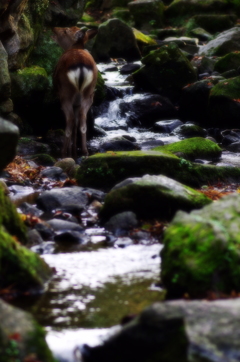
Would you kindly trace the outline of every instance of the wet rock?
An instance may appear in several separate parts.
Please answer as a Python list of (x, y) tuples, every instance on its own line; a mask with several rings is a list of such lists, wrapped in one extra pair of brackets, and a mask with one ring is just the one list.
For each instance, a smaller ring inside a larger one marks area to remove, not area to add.
[(18, 143), (17, 153), (20, 155), (24, 156), (29, 155), (35, 155), (40, 153), (49, 154), (50, 150), (50, 148), (48, 145), (41, 142), (39, 142), (29, 137), (21, 137)]
[(236, 142), (234, 142), (227, 146), (226, 147), (227, 150), (231, 152), (239, 153), (240, 151), (240, 141)]
[(153, 129), (155, 132), (164, 133), (171, 133), (174, 129), (183, 124), (180, 120), (176, 119), (172, 120), (165, 120), (159, 121), (155, 123), (154, 124)]
[(77, 223), (65, 220), (55, 219), (50, 219), (52, 220), (48, 220), (47, 224), (56, 232), (57, 231), (70, 230), (75, 231), (79, 231), (79, 232), (83, 231), (83, 228)]
[(222, 139), (222, 144), (223, 146), (227, 146), (233, 143), (240, 141), (240, 130), (226, 130), (222, 132), (221, 131)]
[(199, 26), (204, 29), (208, 32), (212, 34), (219, 33), (231, 28), (235, 25), (237, 19), (235, 15), (231, 14), (232, 15), (226, 14), (200, 14), (192, 17), (189, 21), (189, 24), (191, 21), (191, 27), (195, 27)]
[(134, 72), (140, 68), (140, 65), (139, 64), (129, 63), (125, 65), (120, 69), (120, 74), (130, 74)]
[(200, 137), (206, 137), (207, 133), (207, 131), (201, 127), (193, 123), (188, 122), (184, 124), (177, 127), (173, 130), (171, 134), (180, 136), (185, 138)]
[(0, 150), (1, 154), (0, 163), (0, 170), (3, 170), (7, 165), (9, 163), (12, 161), (16, 154), (16, 150), (19, 137), (19, 132), (18, 127), (0, 117), (0, 143), (1, 147)]
[(65, 172), (68, 174), (70, 173), (70, 175), (73, 169), (76, 165), (76, 163), (74, 159), (70, 158), (64, 158), (58, 161), (54, 164), (55, 167), (59, 167)]
[(52, 228), (46, 223), (37, 223), (34, 227), (34, 228), (41, 236), (44, 241), (51, 240), (53, 240), (54, 236), (54, 233)]
[(123, 137), (117, 139), (113, 139), (107, 142), (105, 142), (100, 145), (99, 152), (118, 151), (128, 151), (135, 150), (139, 149), (139, 146), (138, 146), (134, 143), (128, 140)]
[(106, 197), (103, 207), (100, 211), (99, 216), (101, 220), (107, 220), (112, 215), (125, 211), (130, 210), (136, 213), (137, 217), (146, 219), (159, 218), (166, 220), (170, 220), (178, 209), (189, 211), (196, 208), (200, 208), (212, 201), (202, 194), (184, 185), (165, 176), (154, 176), (146, 175), (141, 178), (132, 178), (125, 180), (114, 187)]
[(50, 242), (45, 242), (39, 245), (34, 246), (30, 249), (34, 252), (40, 255), (47, 254), (53, 254), (56, 250), (56, 243), (54, 242), (48, 241)]
[(183, 54), (176, 44), (170, 42), (167, 46), (163, 46), (156, 50), (151, 52), (142, 59), (143, 67), (137, 71), (132, 75), (134, 82), (139, 88), (166, 96), (173, 100), (177, 100), (181, 93), (181, 91), (184, 86), (197, 80), (197, 75), (195, 70), (190, 62)]
[[(198, 57), (194, 57), (191, 61), (192, 65), (198, 69), (198, 73), (201, 74), (208, 73), (205, 75), (211, 75), (214, 70), (214, 66), (216, 62), (216, 59), (213, 57), (209, 57), (202, 55), (204, 56)], [(212, 82), (212, 79), (211, 80)]]
[(163, 146), (164, 144), (164, 142), (160, 140), (149, 140), (151, 141), (142, 142), (141, 145), (140, 144), (142, 150), (150, 150), (154, 148), (154, 147)]
[[(205, 207), (201, 210), (192, 212), (188, 214), (181, 212), (178, 213), (165, 233), (164, 240), (164, 247), (162, 251), (162, 267), (161, 275), (162, 281), (168, 292), (168, 297), (182, 297), (186, 292), (190, 297), (197, 298), (205, 297), (212, 292), (218, 294), (229, 294), (234, 290), (237, 294), (240, 289), (239, 278), (238, 276), (240, 272), (238, 247), (236, 243), (238, 239), (239, 229), (239, 194), (235, 193)], [(181, 250), (179, 250), (179, 242), (181, 242)]]
[(201, 55), (215, 55), (222, 56), (227, 54), (231, 52), (240, 50), (240, 45), (239, 41), (240, 37), (240, 28), (236, 27), (235, 27), (221, 33), (214, 39), (209, 42), (206, 45), (202, 46), (198, 53)]
[(210, 93), (209, 100), (209, 110), (210, 114), (209, 121), (210, 121), (209, 126), (212, 127), (226, 128), (226, 124), (228, 128), (238, 128), (239, 126), (240, 108), (240, 104), (238, 100), (239, 96), (240, 82), (240, 76), (237, 77), (221, 81), (212, 88)]
[(56, 234), (54, 238), (55, 242), (60, 243), (64, 243), (69, 244), (74, 243), (78, 244), (82, 244), (86, 242), (86, 237), (83, 236), (83, 233), (75, 230), (66, 230), (68, 231), (59, 232)]
[[(107, 362), (111, 362), (112, 357), (117, 362), (123, 360), (127, 362), (131, 362), (134, 358), (142, 362), (154, 360), (160, 360), (165, 361), (165, 355), (169, 357), (168, 361), (174, 361), (178, 359), (184, 362), (190, 361), (199, 362), (204, 360), (205, 362), (226, 361), (233, 362), (240, 353), (240, 348), (238, 336), (238, 332), (240, 305), (238, 297), (237, 299), (219, 300), (210, 302), (206, 301), (186, 301), (182, 300), (172, 302), (156, 303), (146, 309), (136, 318), (126, 325), (101, 345), (94, 347), (90, 347), (86, 345), (82, 346), (82, 350), (84, 358), (84, 362), (94, 362), (101, 359)], [(172, 347), (172, 343), (173, 337), (175, 342), (174, 349)], [(154, 353), (158, 355), (154, 359)]]
[(136, 214), (130, 211), (126, 211), (115, 215), (109, 219), (107, 223), (104, 225), (106, 229), (112, 232), (116, 236), (124, 236), (128, 235), (129, 230), (130, 230), (138, 226), (138, 221), (136, 217)]
[(32, 356), (38, 360), (51, 362), (55, 361), (49, 348), (45, 340), (45, 331), (33, 318), (30, 314), (24, 311), (10, 305), (1, 300), (0, 301), (0, 316), (1, 320), (0, 333), (1, 334), (0, 351), (2, 361), (10, 361), (20, 357), (22, 361), (28, 359)]
[(152, 94), (154, 95), (148, 94), (141, 99), (136, 99), (130, 102), (122, 102), (119, 106), (122, 117), (127, 114), (127, 122), (128, 126), (133, 127), (151, 127), (157, 120), (164, 119), (172, 118), (177, 116), (177, 111), (170, 100), (160, 95)]
[(115, 241), (114, 246), (117, 247), (124, 248), (134, 244), (133, 240), (129, 237), (124, 236), (120, 237), (117, 237), (119, 238)]
[[(138, 317), (133, 319), (130, 323), (126, 324), (122, 329), (101, 345), (95, 347), (91, 347), (84, 345), (80, 347), (84, 362), (95, 362), (99, 360), (109, 362), (114, 361), (118, 362), (122, 361), (129, 362), (136, 360), (140, 362), (155, 361), (164, 361), (167, 354), (169, 361), (174, 361), (178, 359), (183, 362), (187, 362), (187, 353), (188, 343), (185, 329), (184, 328), (184, 320), (180, 313), (169, 313), (165, 311), (165, 315), (157, 318), (157, 313), (147, 310)], [(173, 340), (175, 341), (174, 348), (170, 348)]]
[(28, 230), (27, 235), (28, 241), (26, 246), (29, 248), (33, 246), (38, 245), (43, 243), (43, 240), (40, 234), (36, 229), (31, 229), (33, 230)]
[(141, 177), (146, 174), (165, 175), (178, 181), (190, 186), (198, 186), (219, 181), (232, 182), (240, 179), (240, 170), (237, 168), (231, 168), (223, 166), (219, 167), (209, 165), (205, 165), (195, 164), (177, 157), (169, 152), (162, 151), (137, 151), (119, 152), (98, 154), (88, 157), (78, 171), (76, 175), (77, 182), (82, 185), (97, 187), (106, 190), (129, 177)]
[(40, 176), (44, 178), (49, 178), (47, 179), (58, 181), (62, 181), (66, 180), (68, 176), (67, 175), (63, 170), (63, 169), (59, 167), (53, 166), (54, 167), (49, 167), (40, 172)]
[[(97, 61), (108, 61), (112, 58), (123, 58), (128, 61), (139, 60), (140, 58), (140, 54), (132, 29), (126, 24), (118, 19), (111, 19), (100, 25), (98, 29), (98, 33), (93, 44), (92, 53), (94, 57)], [(106, 43), (106, 38), (108, 40)]]
[(212, 38), (212, 34), (211, 34), (201, 27), (194, 27), (193, 29), (189, 31), (189, 34), (197, 38), (201, 41), (210, 41)]
[(193, 138), (187, 139), (160, 147), (153, 150), (160, 150), (158, 151), (164, 150), (168, 151), (174, 154), (178, 154), (181, 153), (181, 157), (188, 159), (193, 160), (197, 158), (210, 159), (216, 159), (220, 157), (222, 152), (221, 148), (214, 142), (210, 140), (199, 137), (195, 137)]
[(163, 21), (164, 5), (162, 1), (154, 0), (150, 0), (146, 1), (136, 0), (138, 1), (130, 2), (128, 3), (128, 7), (133, 18), (135, 23), (135, 27), (138, 29), (146, 30), (150, 30), (154, 27), (155, 28), (161, 28), (163, 25)]
[[(88, 190), (81, 187), (73, 186), (74, 187), (56, 188), (50, 191), (46, 191), (41, 194), (37, 200), (37, 206), (44, 211), (51, 211), (56, 209), (56, 208), (68, 205), (78, 205), (84, 207), (89, 203), (89, 199), (91, 196), (90, 190), (88, 195)], [(94, 191), (91, 193), (94, 194)]]

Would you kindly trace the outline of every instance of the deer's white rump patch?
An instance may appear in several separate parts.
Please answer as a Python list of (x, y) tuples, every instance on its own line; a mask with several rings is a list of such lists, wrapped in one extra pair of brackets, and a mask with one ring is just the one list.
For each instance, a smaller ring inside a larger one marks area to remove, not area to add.
[[(69, 80), (75, 87), (79, 92), (81, 92), (92, 82), (93, 78), (93, 71), (83, 66), (84, 67), (80, 67), (73, 70), (70, 70), (67, 74)], [(84, 79), (80, 82), (80, 78)]]

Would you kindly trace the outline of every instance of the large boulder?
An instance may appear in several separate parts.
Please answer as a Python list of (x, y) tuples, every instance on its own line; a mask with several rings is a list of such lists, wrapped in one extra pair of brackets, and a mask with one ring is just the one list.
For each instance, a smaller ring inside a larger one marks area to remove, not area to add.
[(228, 54), (228, 53), (240, 50), (240, 29), (239, 27), (235, 27), (221, 33), (214, 39), (209, 42), (205, 45), (200, 48), (199, 53), (201, 55), (213, 55), (222, 56)]
[(190, 188), (165, 176), (146, 175), (141, 178), (130, 178), (115, 186), (106, 197), (103, 208), (100, 211), (99, 215), (100, 219), (104, 220), (108, 219), (113, 215), (126, 211), (133, 211), (139, 218), (150, 219), (160, 218), (164, 220), (168, 220), (171, 219), (177, 210), (182, 210), (189, 211), (196, 208), (197, 209), (212, 202), (211, 200), (201, 193)]
[(221, 81), (211, 89), (209, 99), (209, 110), (210, 114), (209, 121), (209, 125), (214, 127), (223, 128), (227, 126), (229, 128), (239, 128), (240, 110), (240, 101), (239, 97), (240, 87), (240, 76), (236, 77)]
[(164, 5), (162, 1), (160, 0), (135, 0), (137, 1), (132, 1), (128, 3), (128, 7), (133, 18), (135, 23), (135, 26), (139, 29), (146, 30), (150, 30), (152, 27), (161, 28), (163, 27), (163, 21)]
[(174, 23), (183, 24), (184, 19), (188, 18), (197, 14), (202, 14), (207, 13), (211, 14), (220, 13), (224, 13), (229, 7), (229, 2), (226, 0), (205, 0), (201, 1), (191, 0), (174, 0), (168, 7), (165, 12), (166, 18), (169, 18), (170, 23)]
[(236, 362), (240, 353), (239, 333), (240, 313), (240, 299), (235, 299), (212, 301), (185, 301), (181, 300), (172, 302), (156, 303), (144, 310), (139, 316), (123, 327), (106, 341), (100, 345), (93, 347), (86, 345), (82, 346), (83, 356), (83, 362), (94, 362), (100, 360), (108, 362), (114, 361), (118, 362), (122, 361), (129, 362), (136, 360), (140, 362), (158, 361), (165, 362), (173, 362), (178, 360), (182, 362)]
[(4, 302), (5, 301), (0, 300), (0, 317), (1, 321), (0, 330), (0, 349), (1, 361), (5, 362), (16, 361), (30, 361), (53, 362), (55, 361), (49, 348), (45, 340), (45, 332), (41, 326), (37, 324), (31, 315)]
[(104, 23), (99, 26), (98, 33), (95, 38), (94, 43), (92, 49), (92, 53), (96, 61), (108, 61), (112, 58), (123, 58), (127, 60), (127, 61), (138, 60), (140, 59), (140, 54), (133, 31), (129, 26), (122, 21), (118, 19), (110, 19)]
[(205, 297), (211, 293), (216, 293), (216, 295), (230, 295), (233, 290), (236, 294), (240, 292), (240, 255), (239, 257), (240, 233), (240, 211), (239, 206), (240, 198), (239, 194), (235, 193), (201, 209), (190, 213), (178, 212), (170, 225), (167, 229), (164, 236), (164, 247), (161, 252), (162, 260), (161, 279), (167, 291), (168, 298), (176, 298), (182, 297), (186, 294), (193, 298), (200, 298)]
[(178, 181), (190, 186), (199, 186), (205, 184), (221, 181), (236, 181), (240, 179), (240, 169), (235, 167), (231, 168), (226, 166), (219, 167), (210, 165), (204, 165), (190, 162), (182, 158), (179, 158), (168, 151), (140, 151), (118, 152), (99, 153), (89, 157), (82, 163), (76, 174), (76, 179), (81, 186), (95, 187), (102, 189), (107, 189), (111, 188), (118, 183), (130, 177), (141, 177), (146, 174), (155, 175), (164, 175)]
[(0, 155), (1, 153), (0, 162), (0, 170), (2, 170), (12, 161), (16, 154), (16, 152), (19, 136), (19, 132), (18, 127), (0, 117)]
[(188, 30), (200, 27), (212, 34), (219, 32), (221, 32), (231, 28), (235, 25), (237, 18), (235, 15), (221, 14), (199, 14), (201, 15), (196, 15), (190, 19), (187, 25), (188, 29)]
[(197, 80), (197, 75), (191, 63), (190, 62), (181, 51), (176, 44), (170, 43), (169, 45), (163, 46), (156, 50), (151, 52), (141, 60), (144, 66), (133, 74), (133, 79), (136, 85), (142, 89), (160, 94), (174, 100), (178, 99), (184, 86)]

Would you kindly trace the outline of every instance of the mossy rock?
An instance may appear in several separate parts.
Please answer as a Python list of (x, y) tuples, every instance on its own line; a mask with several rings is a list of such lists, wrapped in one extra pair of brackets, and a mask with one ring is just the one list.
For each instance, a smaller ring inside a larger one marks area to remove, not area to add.
[(126, 211), (132, 211), (136, 214), (138, 218), (149, 219), (160, 218), (164, 220), (169, 220), (173, 217), (177, 210), (182, 210), (189, 211), (193, 209), (198, 209), (212, 202), (210, 199), (201, 193), (165, 176), (146, 175), (141, 178), (135, 178), (127, 179), (115, 187), (106, 197), (103, 208), (100, 210), (99, 217), (105, 221), (114, 215)]
[(132, 74), (135, 84), (144, 90), (159, 93), (175, 100), (180, 96), (181, 91), (184, 86), (197, 80), (197, 75), (191, 63), (183, 54), (176, 44), (170, 43), (169, 45), (163, 46), (159, 49), (152, 51), (142, 59), (143, 67), (134, 73)]
[(188, 21), (192, 23), (192, 27), (194, 23), (196, 25), (193, 27), (200, 27), (204, 29), (210, 33), (213, 34), (224, 31), (233, 27), (236, 22), (237, 18), (235, 15), (221, 14), (199, 14), (201, 15), (196, 15)]
[(133, 18), (135, 22), (135, 27), (139, 29), (146, 30), (150, 30), (153, 28), (158, 28), (163, 27), (163, 25), (164, 5), (162, 1), (158, 0), (137, 0), (128, 3), (128, 7)]
[(112, 18), (117, 18), (125, 22), (130, 26), (133, 26), (134, 22), (129, 10), (130, 9), (124, 8), (114, 8), (112, 14)]
[(168, 151), (147, 151), (109, 152), (102, 154), (96, 154), (87, 158), (81, 165), (77, 173), (76, 178), (80, 186), (86, 186), (95, 188), (108, 189), (120, 182), (131, 177), (141, 177), (147, 174), (154, 175), (164, 175), (189, 186), (199, 186), (205, 184), (221, 181), (236, 181), (240, 179), (240, 168), (218, 167), (210, 165), (204, 165), (193, 163), (182, 158), (179, 158)]
[(215, 62), (214, 70), (220, 72), (218, 73), (223, 73), (229, 70), (237, 70), (240, 66), (240, 51), (235, 51), (237, 52), (232, 52), (224, 56), (217, 60), (216, 64)]
[(15, 207), (10, 200), (8, 196), (5, 195), (4, 190), (1, 185), (0, 187), (0, 225), (1, 225), (5, 228), (8, 233), (14, 237), (19, 241), (24, 244), (27, 241), (26, 236), (26, 228), (17, 212)]
[(1, 362), (7, 362), (28, 361), (32, 360), (33, 356), (35, 361), (48, 362), (56, 362), (45, 340), (46, 333), (42, 327), (35, 322), (31, 315), (4, 302), (5, 301), (0, 301), (0, 315), (1, 319), (0, 334), (0, 348)]
[(46, 72), (44, 68), (37, 66), (33, 66), (31, 67), (27, 67), (16, 71), (11, 73), (12, 95), (12, 100), (29, 100), (34, 97), (41, 93), (45, 92), (49, 84)]
[(221, 81), (211, 89), (210, 93), (209, 102), (209, 108), (210, 116), (209, 118), (210, 122), (209, 126), (216, 126), (223, 129), (226, 125), (233, 128), (239, 128), (240, 106), (239, 96), (240, 92), (240, 76)]
[(164, 236), (164, 247), (161, 253), (162, 260), (161, 271), (161, 275), (162, 281), (168, 292), (168, 297), (172, 298), (181, 297), (186, 294), (193, 298), (202, 298), (207, 296), (209, 292), (229, 294), (233, 291), (240, 293), (240, 258), (239, 254), (240, 236), (240, 211), (239, 206), (240, 202), (240, 198), (239, 194), (233, 194), (205, 207), (201, 210), (192, 212), (187, 214), (182, 212), (177, 213), (171, 224), (167, 229)]
[(197, 158), (209, 159), (220, 158), (222, 150), (218, 145), (211, 140), (199, 137), (195, 137), (193, 138), (187, 139), (177, 142), (163, 146), (160, 146), (152, 149), (158, 151), (165, 150), (170, 152), (174, 154), (181, 153), (183, 158), (190, 159), (188, 160), (193, 160)]
[(11, 82), (8, 67), (8, 55), (1, 42), (0, 44), (0, 101), (5, 100), (9, 98), (11, 93)]
[(22, 246), (11, 237), (6, 231), (4, 227), (0, 227), (0, 262), (1, 268), (0, 289), (11, 287), (11, 292), (16, 291), (18, 292), (36, 289), (42, 290), (45, 282), (49, 279), (52, 274), (50, 267), (35, 253)]
[(32, 156), (28, 157), (28, 159), (32, 160), (39, 165), (45, 166), (52, 166), (54, 165), (56, 161), (53, 157), (48, 154), (47, 154), (41, 153), (43, 154), (36, 154)]
[(228, 8), (229, 4), (228, 0), (186, 0), (174, 0), (168, 7), (165, 12), (165, 16), (171, 24), (178, 25), (183, 25), (185, 20), (190, 17), (196, 15), (194, 14), (211, 13), (209, 14), (224, 13)]

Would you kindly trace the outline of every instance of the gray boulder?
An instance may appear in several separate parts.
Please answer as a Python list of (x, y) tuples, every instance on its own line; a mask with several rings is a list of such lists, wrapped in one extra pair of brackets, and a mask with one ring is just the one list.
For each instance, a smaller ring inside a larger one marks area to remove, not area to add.
[(130, 210), (136, 213), (137, 217), (146, 219), (153, 218), (171, 219), (177, 210), (181, 209), (187, 211), (201, 207), (210, 203), (211, 201), (201, 193), (198, 192), (174, 180), (162, 175), (157, 176), (151, 175), (146, 175), (140, 178), (130, 178), (125, 180), (114, 187), (106, 197), (104, 205), (99, 214), (99, 217), (104, 220), (117, 213)]
[(215, 55), (222, 56), (231, 52), (235, 51), (240, 50), (240, 29), (239, 27), (235, 27), (220, 33), (217, 37), (200, 48), (199, 53), (201, 55)]
[(92, 54), (96, 61), (108, 61), (112, 58), (123, 58), (128, 61), (139, 60), (141, 57), (133, 32), (132, 28), (120, 20), (115, 18), (116, 19), (111, 19), (100, 25), (98, 29), (98, 33), (95, 39), (92, 50)]
[(100, 346), (91, 348), (85, 344), (82, 348), (84, 362), (94, 362), (100, 360), (108, 362), (118, 362), (122, 361), (129, 362), (136, 360), (140, 362), (154, 361), (169, 362), (179, 361), (184, 362), (235, 362), (239, 361), (240, 351), (239, 333), (240, 313), (240, 298), (233, 300), (220, 300), (212, 302), (202, 301), (180, 301), (160, 303), (155, 304), (143, 311), (139, 316), (129, 323), (104, 343)]

